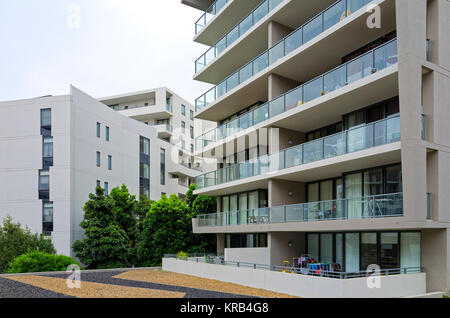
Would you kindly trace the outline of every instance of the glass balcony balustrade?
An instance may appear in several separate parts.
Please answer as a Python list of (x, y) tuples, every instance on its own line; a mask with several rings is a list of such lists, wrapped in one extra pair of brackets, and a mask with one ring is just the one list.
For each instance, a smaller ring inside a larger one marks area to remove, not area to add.
[[(209, 63), (237, 40), (257, 23), (267, 15), (284, 0), (264, 0), (261, 4), (256, 7), (252, 12), (243, 19), (213, 46), (195, 62), (195, 72), (197, 73), (200, 71)], [(211, 19), (216, 13), (212, 14), (209, 14), (209, 18), (205, 17), (198, 27), (196, 23), (196, 30), (201, 30)], [(226, 2), (219, 8), (223, 8), (227, 1), (222, 0), (221, 3)], [(206, 22), (204, 26), (202, 22)]]
[(196, 177), (195, 181), (197, 190), (248, 178), (271, 173), (290, 168), (363, 150), (400, 141), (400, 117), (398, 114), (386, 119), (364, 125), (358, 126), (342, 132), (286, 149), (274, 154), (264, 156), (240, 163)]
[(201, 32), (212, 19), (216, 15), (222, 10), (229, 1), (230, 0), (216, 0), (205, 12), (199, 19), (195, 24), (195, 33), (196, 35)]
[(214, 143), (230, 137), (249, 128), (292, 109), (301, 106), (306, 103), (368, 76), (376, 72), (384, 69), (397, 63), (397, 40), (394, 39), (373, 50), (326, 73), (304, 84), (269, 102), (264, 104), (253, 110), (243, 114), (235, 119), (217, 128), (215, 128), (196, 138), (195, 144), (197, 152)]
[(399, 217), (404, 215), (403, 202), (403, 193), (397, 193), (393, 194), (387, 194), (354, 198), (298, 204), (256, 209), (244, 211), (237, 211), (203, 215), (198, 216), (198, 227), (216, 227), (245, 225), (256, 224), (271, 224), (297, 222), (310, 222), (340, 220), (374, 218)]
[[(289, 35), (234, 73), (196, 100), (196, 111), (199, 111), (220, 97), (248, 79), (262, 71), (280, 59), (313, 39), (372, 1), (373, 0), (340, 0), (335, 3)], [(245, 23), (245, 19), (228, 34), (199, 58), (195, 63), (195, 70), (197, 74), (200, 71), (236, 40), (256, 23), (254, 17), (247, 17), (252, 23)], [(274, 8), (283, 1), (277, 0), (272, 0), (271, 4), (269, 0), (266, 0), (253, 12), (249, 15), (255, 14), (258, 21), (266, 15), (269, 11), (264, 11)], [(259, 7), (263, 8), (264, 15), (257, 14)], [(241, 23), (245, 25), (240, 27)]]

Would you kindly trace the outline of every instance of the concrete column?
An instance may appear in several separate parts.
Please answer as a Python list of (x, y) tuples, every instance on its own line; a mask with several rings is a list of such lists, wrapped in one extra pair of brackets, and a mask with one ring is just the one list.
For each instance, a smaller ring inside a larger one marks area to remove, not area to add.
[(419, 59), (426, 60), (426, 52), (427, 8), (427, 1), (421, 0), (396, 0), (396, 8), (397, 30), (399, 46), (399, 56), (408, 55), (412, 55), (419, 58)]
[(450, 234), (448, 229), (427, 229), (422, 231), (422, 265), (427, 275), (427, 292), (433, 292), (437, 291), (448, 292), (450, 291)]
[(402, 148), (402, 163), (403, 181), (404, 207), (405, 215), (409, 220), (420, 221), (424, 221), (426, 217), (427, 200), (426, 196), (427, 190), (427, 172), (425, 168), (427, 165), (426, 148), (423, 144), (421, 138), (421, 124), (422, 107), (421, 102), (422, 80), (422, 68), (420, 64), (410, 59), (408, 55), (400, 58), (399, 69), (400, 114), (401, 124)]
[(450, 70), (450, 38), (448, 35), (450, 32), (450, 2), (446, 0), (429, 0), (427, 3), (427, 36), (431, 41), (431, 62), (432, 62), (441, 66), (447, 70)]
[(268, 80), (268, 97), (269, 101), (275, 99), (281, 95), (296, 87), (300, 85), (300, 83), (294, 80), (289, 79), (278, 75), (276, 74), (270, 74)]
[(404, 205), (405, 217), (411, 221), (424, 221), (426, 217), (427, 199), (427, 194), (426, 149), (421, 140), (422, 112), (422, 64), (426, 59), (426, 1), (420, 0), (396, 0), (396, 12), (398, 41), (400, 110), (402, 145), (402, 160), (403, 182)]
[(290, 232), (284, 233), (274, 232), (268, 234), (268, 240), (270, 255), (270, 265), (280, 266), (284, 266), (283, 261), (289, 261), (292, 266), (293, 258), (299, 257), (305, 253), (305, 233), (299, 232)]
[(223, 234), (217, 234), (217, 255), (219, 256), (224, 255), (225, 245), (225, 235)]
[(268, 201), (270, 207), (282, 206), (294, 204), (302, 203), (306, 202), (306, 184), (301, 182), (295, 182), (283, 180), (279, 180), (271, 179), (268, 184), (268, 189), (269, 203)]
[(282, 39), (288, 35), (293, 31), (293, 29), (286, 26), (280, 24), (274, 21), (270, 21), (268, 27), (268, 48), (269, 48), (276, 44)]

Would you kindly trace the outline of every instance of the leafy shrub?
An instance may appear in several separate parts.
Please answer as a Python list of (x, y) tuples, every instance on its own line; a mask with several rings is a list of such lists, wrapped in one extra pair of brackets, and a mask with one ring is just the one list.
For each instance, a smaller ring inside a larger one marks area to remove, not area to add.
[(0, 273), (6, 272), (8, 268), (8, 264), (14, 260), (17, 257), (23, 254), (33, 251), (40, 251), (51, 254), (55, 254), (56, 253), (51, 240), (41, 235), (31, 233), (30, 229), (27, 228), (23, 229), (19, 223), (14, 223), (11, 217), (8, 216), (0, 225)]
[(177, 255), (177, 259), (182, 260), (187, 260), (188, 258), (188, 254), (184, 252), (179, 252)]
[(13, 260), (10, 264), (8, 269), (8, 273), (27, 273), (44, 272), (61, 271), (65, 271), (69, 265), (75, 264), (79, 266), (80, 264), (70, 257), (65, 256), (61, 255), (55, 255), (42, 252), (38, 251), (34, 251), (29, 253), (21, 255)]

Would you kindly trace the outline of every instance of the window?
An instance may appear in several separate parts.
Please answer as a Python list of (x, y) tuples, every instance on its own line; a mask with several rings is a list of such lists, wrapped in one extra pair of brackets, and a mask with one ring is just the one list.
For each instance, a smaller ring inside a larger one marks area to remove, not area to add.
[(117, 103), (117, 105), (113, 105), (109, 106), (114, 110), (117, 111), (121, 108), (120, 107)]
[(110, 128), (108, 127), (106, 127), (105, 131), (105, 135), (106, 141), (108, 141), (109, 143), (110, 139)]
[(50, 196), (50, 192), (49, 179), (50, 181), (49, 171), (40, 171), (39, 174), (39, 181), (38, 188), (39, 196), (39, 200), (49, 200)]
[(190, 152), (193, 153), (194, 153), (194, 146), (192, 143), (190, 146)]
[(194, 127), (190, 126), (190, 135), (191, 139), (194, 139)]
[(193, 120), (194, 120), (194, 111), (192, 110), (190, 110), (190, 119)]
[(97, 189), (99, 187), (101, 187), (101, 181), (99, 180), (96, 181), (96, 185)]
[(49, 171), (40, 171), (39, 174), (39, 190), (49, 190)]
[(182, 150), (185, 150), (186, 149), (186, 145), (185, 140), (181, 140), (181, 146)]
[(44, 137), (43, 142), (43, 169), (48, 171), (49, 167), (53, 166), (53, 137)]
[(51, 125), (51, 109), (42, 109), (41, 112), (41, 127), (50, 127)]
[(145, 163), (141, 163), (140, 166), (140, 176), (145, 179), (150, 179), (150, 170), (149, 165)]
[(140, 152), (148, 156), (150, 155), (150, 140), (146, 138), (142, 137), (140, 139)]
[(96, 154), (96, 163), (97, 167), (100, 167), (101, 165), (101, 156), (100, 152), (97, 151)]
[(182, 121), (181, 124), (182, 133), (183, 135), (186, 134), (186, 123)]
[(44, 158), (48, 158), (53, 157), (53, 137), (46, 137), (44, 138), (43, 151), (43, 156)]
[(160, 162), (161, 166), (160, 167), (160, 172), (161, 176), (160, 177), (160, 181), (161, 185), (165, 185), (165, 173), (166, 175), (165, 162), (166, 158), (165, 157), (165, 149), (161, 148), (160, 155)]
[(51, 109), (42, 109), (41, 112), (41, 135), (45, 136), (43, 137), (51, 136)]
[(112, 170), (112, 157), (110, 154), (108, 157), (108, 170)]
[(108, 196), (109, 192), (108, 189), (109, 185), (108, 182), (105, 182), (104, 185), (104, 190), (105, 196)]
[(186, 116), (186, 106), (185, 105), (181, 105), (181, 114), (184, 116)]
[(100, 138), (101, 136), (101, 124), (97, 122), (96, 131), (97, 138)]
[(230, 234), (226, 235), (225, 244), (225, 248), (268, 248), (267, 238), (267, 234)]
[(48, 236), (49, 234), (50, 236), (53, 229), (53, 203), (51, 202), (45, 202), (43, 205), (43, 222), (42, 220), (43, 228), (43, 234)]

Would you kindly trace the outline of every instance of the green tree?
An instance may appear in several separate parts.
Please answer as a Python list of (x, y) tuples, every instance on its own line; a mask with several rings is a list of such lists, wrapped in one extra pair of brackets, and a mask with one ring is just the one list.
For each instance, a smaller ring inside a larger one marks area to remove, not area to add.
[(23, 254), (34, 251), (40, 251), (52, 254), (56, 253), (51, 240), (39, 234), (32, 234), (29, 228), (22, 229), (20, 223), (14, 223), (11, 217), (8, 216), (0, 226), (0, 274), (6, 271), (10, 262), (11, 262), (17, 257)]
[(138, 232), (137, 225), (138, 221), (137, 210), (136, 208), (138, 203), (135, 196), (130, 194), (126, 185), (123, 185), (120, 187), (112, 189), (109, 197), (112, 201), (113, 205), (113, 215), (115, 220), (121, 229), (123, 229), (129, 238), (131, 247), (133, 247), (136, 239), (139, 233)]
[[(128, 225), (128, 217), (124, 215), (128, 206), (126, 195), (117, 190), (115, 196), (105, 196), (104, 190), (98, 187), (95, 194), (90, 194), (89, 198), (84, 207), (84, 218), (80, 225), (85, 231), (86, 238), (80, 241), (75, 242), (73, 246), (73, 250), (82, 263), (89, 268), (116, 268), (129, 266), (129, 260), (131, 252), (130, 240), (125, 230), (121, 227), (121, 223)], [(114, 198), (120, 200), (115, 204)]]
[(180, 251), (184, 250), (189, 246), (191, 229), (190, 216), (188, 206), (175, 195), (169, 197), (163, 196), (161, 200), (153, 203), (144, 223), (144, 228), (138, 246), (138, 256), (142, 265), (149, 266), (157, 266), (161, 264), (161, 260), (164, 254), (176, 254)]

